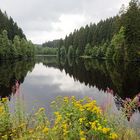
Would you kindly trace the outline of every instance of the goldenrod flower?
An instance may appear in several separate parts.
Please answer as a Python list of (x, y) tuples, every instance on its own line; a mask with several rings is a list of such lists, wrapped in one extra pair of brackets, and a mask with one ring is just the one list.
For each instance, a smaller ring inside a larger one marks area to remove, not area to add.
[(7, 102), (9, 100), (6, 98), (2, 98), (2, 102)]
[(64, 97), (64, 102), (68, 103), (68, 97)]
[(47, 134), (49, 129), (46, 127), (45, 127), (42, 132), (46, 134)]
[(0, 113), (2, 113), (4, 111), (4, 107), (2, 106), (0, 106)]
[(82, 136), (86, 133), (84, 131), (80, 131), (80, 136)]
[(94, 121), (95, 122), (90, 122), (91, 127), (92, 129), (96, 129), (96, 122)]
[(86, 138), (82, 137), (81, 136), (80, 140), (86, 140)]
[(87, 119), (84, 117), (79, 119), (80, 124)]
[(110, 130), (110, 128), (103, 128), (102, 131), (104, 134), (108, 133)]
[(54, 113), (56, 116), (55, 124), (59, 123), (62, 119), (62, 117), (60, 113), (58, 112), (54, 112)]
[(113, 140), (118, 138), (118, 135), (115, 133), (111, 133), (109, 137), (109, 138), (113, 139)]

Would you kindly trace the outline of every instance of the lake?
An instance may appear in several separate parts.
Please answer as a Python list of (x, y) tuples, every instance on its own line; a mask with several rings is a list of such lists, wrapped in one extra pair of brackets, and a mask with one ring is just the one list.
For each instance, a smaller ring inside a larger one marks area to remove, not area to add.
[[(45, 107), (48, 114), (52, 111), (50, 107), (51, 102), (55, 100), (57, 96), (74, 96), (78, 99), (83, 98), (87, 96), (91, 98), (96, 100), (98, 105), (104, 110), (107, 110), (111, 113), (120, 113), (122, 108), (124, 107), (123, 103), (127, 98), (134, 99), (140, 91), (140, 63), (131, 63), (125, 62), (116, 63), (104, 61), (93, 59), (94, 60), (81, 58), (74, 60), (68, 59), (60, 60), (55, 57), (48, 57), (38, 56), (34, 60), (4, 61), (0, 62), (0, 97), (8, 97), (10, 101), (10, 105), (12, 106), (16, 98), (19, 98), (23, 100), (23, 103), (27, 111), (30, 112), (34, 111), (33, 108)], [(130, 114), (126, 116), (126, 120), (129, 120), (130, 124), (140, 128), (140, 109), (135, 108)]]

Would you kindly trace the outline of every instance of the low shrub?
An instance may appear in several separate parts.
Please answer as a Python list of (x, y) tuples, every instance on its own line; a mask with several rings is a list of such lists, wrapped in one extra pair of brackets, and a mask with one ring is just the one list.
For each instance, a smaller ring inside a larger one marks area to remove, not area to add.
[(6, 98), (1, 100), (0, 103), (0, 140), (56, 140), (124, 140), (129, 140), (130, 136), (135, 138), (139, 138), (132, 129), (122, 128), (121, 126), (120, 129), (116, 123), (114, 126), (113, 121), (109, 121), (107, 116), (103, 115), (101, 108), (96, 105), (96, 101), (88, 98), (80, 99), (82, 100), (77, 100), (73, 97), (59, 97), (54, 101), (53, 101), (51, 105), (54, 109), (54, 116), (53, 121), (48, 120), (46, 113), (44, 108), (41, 108), (36, 112), (34, 114), (28, 115), (25, 113), (20, 104), (16, 104), (14, 112), (10, 113), (8, 105), (8, 102)]

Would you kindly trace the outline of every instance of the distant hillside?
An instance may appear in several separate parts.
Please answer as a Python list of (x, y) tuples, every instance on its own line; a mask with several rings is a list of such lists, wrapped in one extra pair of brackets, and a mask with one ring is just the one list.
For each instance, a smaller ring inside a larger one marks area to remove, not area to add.
[(57, 48), (60, 44), (60, 40), (59, 39), (57, 40), (49, 41), (42, 44), (42, 47)]
[(46, 47), (52, 46), (50, 47), (58, 48), (58, 56), (66, 58), (66, 56), (73, 58), (81, 56), (89, 56), (93, 58), (106, 59), (110, 59), (122, 61), (140, 61), (140, 1), (138, 0), (131, 0), (128, 7), (122, 6), (119, 12), (116, 16), (108, 18), (104, 20), (102, 20), (98, 23), (97, 24), (93, 23), (84, 27), (82, 27), (78, 30), (74, 30), (74, 32), (66, 36), (65, 39), (56, 40), (44, 43), (43, 46)]
[(2, 12), (0, 9), (0, 34), (1, 34), (3, 30), (7, 30), (8, 34), (8, 38), (11, 40), (13, 40), (15, 35), (17, 35), (21, 38), (26, 38), (26, 37), (23, 32), (21, 28), (20, 29), (15, 21), (14, 23), (14, 19), (13, 21), (12, 17), (8, 17), (7, 13), (6, 12)]

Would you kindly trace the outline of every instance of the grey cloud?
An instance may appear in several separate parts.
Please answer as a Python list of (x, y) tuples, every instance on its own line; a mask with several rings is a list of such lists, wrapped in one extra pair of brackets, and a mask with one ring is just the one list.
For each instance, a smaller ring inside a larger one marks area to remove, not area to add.
[[(9, 15), (13, 17), (15, 21), (17, 21), (18, 25), (23, 29), (26, 34), (31, 34), (31, 32), (38, 32), (38, 34), (40, 34), (45, 31), (49, 34), (49, 32), (57, 31), (57, 30), (62, 32), (62, 29), (57, 28), (57, 29), (52, 26), (53, 23), (59, 23), (60, 21), (60, 17), (63, 15), (81, 15), (85, 16), (86, 20), (83, 24), (87, 24), (90, 22), (96, 22), (100, 20), (101, 19), (105, 19), (106, 17), (113, 16), (118, 12), (120, 6), (124, 3), (128, 3), (128, 0), (78, 0), (0, 0), (0, 8), (2, 8), (2, 10), (6, 10), (8, 14)], [(80, 24), (79, 27), (82, 26), (83, 23)], [(74, 26), (73, 29), (75, 28)]]

